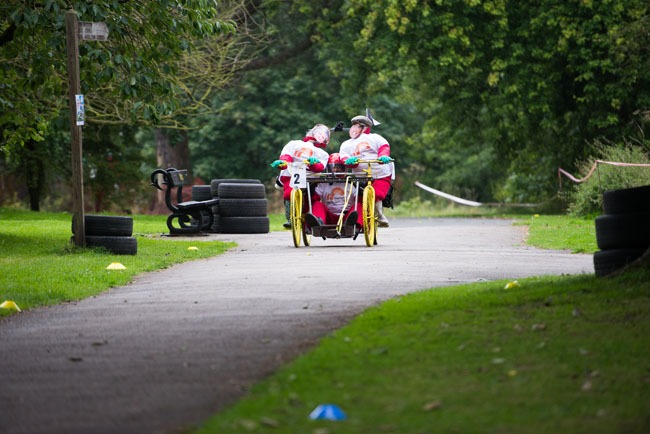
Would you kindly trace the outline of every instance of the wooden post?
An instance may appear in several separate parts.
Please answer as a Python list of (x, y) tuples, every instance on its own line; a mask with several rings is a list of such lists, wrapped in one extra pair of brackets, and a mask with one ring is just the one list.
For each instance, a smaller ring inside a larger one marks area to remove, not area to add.
[(72, 185), (73, 207), (73, 224), (75, 228), (74, 239), (75, 244), (80, 247), (85, 247), (85, 230), (84, 207), (83, 178), (82, 155), (82, 141), (81, 126), (77, 125), (76, 118), (76, 95), (80, 93), (80, 76), (78, 42), (78, 22), (76, 14), (73, 9), (66, 13), (66, 43), (68, 78), (69, 78), (69, 102), (70, 116), (72, 163)]

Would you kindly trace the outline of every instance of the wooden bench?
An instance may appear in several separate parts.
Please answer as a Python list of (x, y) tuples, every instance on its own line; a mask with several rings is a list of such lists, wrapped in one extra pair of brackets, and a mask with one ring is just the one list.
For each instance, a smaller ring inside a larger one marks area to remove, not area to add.
[[(174, 168), (167, 169), (157, 169), (151, 173), (151, 185), (160, 190), (164, 190), (159, 181), (159, 175), (161, 175), (165, 193), (165, 202), (167, 206), (172, 213), (167, 217), (167, 225), (171, 234), (195, 234), (208, 229), (212, 226), (214, 219), (212, 207), (219, 204), (219, 198), (201, 201), (183, 201), (182, 194), (183, 187), (187, 178), (187, 170), (178, 170)], [(172, 200), (172, 191), (176, 188), (175, 200)], [(177, 219), (177, 227), (172, 223)]]

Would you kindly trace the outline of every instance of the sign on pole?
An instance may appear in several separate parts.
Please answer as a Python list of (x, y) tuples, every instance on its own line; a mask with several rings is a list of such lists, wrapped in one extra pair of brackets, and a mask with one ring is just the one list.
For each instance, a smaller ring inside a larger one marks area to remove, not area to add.
[(78, 24), (79, 31), (78, 32), (79, 39), (84, 40), (89, 40), (106, 41), (108, 38), (109, 31), (106, 23), (102, 22), (91, 22), (79, 21)]

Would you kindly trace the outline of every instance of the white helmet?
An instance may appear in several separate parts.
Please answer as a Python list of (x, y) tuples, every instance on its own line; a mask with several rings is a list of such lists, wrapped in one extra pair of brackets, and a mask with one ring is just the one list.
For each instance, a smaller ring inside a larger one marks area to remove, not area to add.
[(315, 139), (314, 146), (321, 148), (325, 148), (330, 140), (330, 129), (326, 125), (322, 124), (316, 124), (312, 129), (307, 132), (307, 136)]

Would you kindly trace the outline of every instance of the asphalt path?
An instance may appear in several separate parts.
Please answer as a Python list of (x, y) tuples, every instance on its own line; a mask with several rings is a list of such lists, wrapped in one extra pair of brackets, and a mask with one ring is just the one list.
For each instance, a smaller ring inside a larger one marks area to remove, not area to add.
[(394, 219), (390, 228), (378, 230), (378, 245), (368, 249), (364, 239), (313, 239), (311, 247), (294, 248), (289, 232), (248, 235), (215, 234), (195, 240), (235, 240), (239, 246), (217, 257), (181, 264), (162, 271), (142, 275), (129, 284), (82, 301), (28, 311), (0, 321), (0, 432), (5, 434), (172, 433), (197, 424), (240, 399), (250, 386), (317, 344), (319, 339), (345, 324), (362, 310), (395, 296), (424, 289), (464, 283), (545, 275), (593, 273), (592, 255), (536, 249), (525, 245), (525, 226), (514, 226), (511, 221), (490, 219)]

